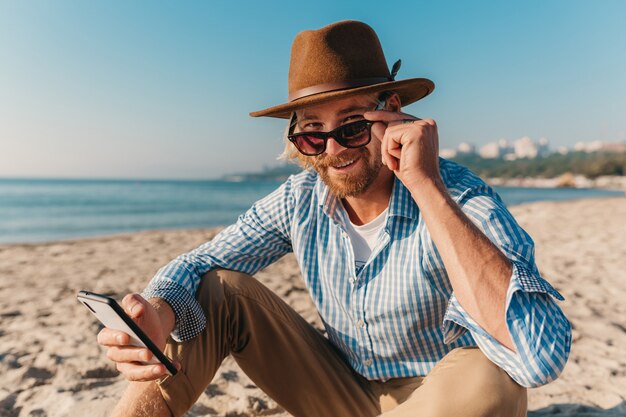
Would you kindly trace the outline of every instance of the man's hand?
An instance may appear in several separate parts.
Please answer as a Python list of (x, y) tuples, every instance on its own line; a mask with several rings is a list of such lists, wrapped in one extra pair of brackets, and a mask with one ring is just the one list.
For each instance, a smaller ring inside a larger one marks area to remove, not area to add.
[[(143, 364), (139, 362), (146, 362), (152, 359), (153, 355), (148, 348), (129, 345), (130, 341), (129, 335), (123, 332), (107, 328), (104, 328), (98, 335), (97, 339), (99, 344), (108, 348), (107, 357), (115, 363), (118, 370), (130, 381), (147, 381), (157, 379), (167, 374), (165, 366), (161, 364)], [(174, 327), (175, 319), (174, 314), (170, 306), (162, 300), (157, 298), (148, 301), (137, 294), (127, 294), (122, 301), (122, 306), (126, 312), (153, 342), (159, 349), (163, 350), (166, 344), (167, 337)], [(175, 363), (176, 368), (180, 368), (179, 364)]]
[(436, 123), (431, 119), (419, 119), (406, 113), (380, 110), (367, 112), (363, 115), (366, 119), (377, 122), (372, 127), (375, 136), (381, 138), (382, 156), (383, 163), (393, 171), (409, 190), (416, 190), (426, 180), (441, 182), (438, 159), (438, 135)]

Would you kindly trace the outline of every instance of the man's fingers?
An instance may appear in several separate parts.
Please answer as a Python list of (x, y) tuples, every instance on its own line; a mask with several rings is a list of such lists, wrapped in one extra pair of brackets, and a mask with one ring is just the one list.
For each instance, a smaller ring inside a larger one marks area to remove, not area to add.
[(378, 138), (382, 141), (384, 135), (387, 128), (387, 124), (383, 122), (377, 122), (372, 125), (371, 130), (374, 137)]
[[(390, 156), (395, 159), (398, 160), (401, 158), (401, 149), (402, 148), (398, 147), (390, 146), (387, 151)], [(392, 142), (394, 141), (389, 141)]]
[(375, 111), (369, 111), (364, 113), (363, 116), (367, 120), (384, 122), (386, 123), (394, 121), (399, 121), (405, 119), (414, 119), (415, 117), (411, 115), (400, 112), (389, 111), (383, 110), (379, 110)]
[(387, 166), (388, 166), (386, 148), (386, 142), (384, 136), (381, 141), (381, 155), (382, 163)]
[(386, 136), (387, 138), (387, 151), (391, 156), (397, 158), (395, 159), (400, 159), (401, 155), (401, 148), (402, 146), (400, 142), (402, 136), (396, 137), (396, 132), (387, 132)]
[(153, 358), (153, 354), (148, 349), (139, 347), (131, 346), (111, 346), (107, 351), (107, 357), (111, 360), (115, 362), (146, 362)]
[(120, 331), (114, 330), (108, 328), (104, 328), (99, 332), (97, 337), (97, 341), (100, 345), (107, 346), (120, 346), (127, 345), (130, 341), (129, 336), (125, 333)]
[(153, 365), (142, 365), (134, 363), (117, 363), (117, 370), (124, 375), (127, 380), (134, 381), (149, 381), (157, 379), (166, 375), (166, 371), (165, 366), (161, 364)]
[(124, 297), (122, 301), (122, 305), (125, 311), (131, 318), (135, 319), (141, 317), (145, 309), (144, 302), (147, 302), (138, 294), (133, 294), (128, 294)]
[(390, 123), (387, 127), (384, 135), (387, 140), (387, 149), (389, 154), (399, 159), (401, 154), (401, 149), (405, 141), (414, 139), (416, 134), (420, 137), (430, 130), (436, 129), (434, 122), (430, 119), (410, 119), (416, 121), (412, 122), (402, 123)]
[(385, 133), (381, 146), (381, 152), (383, 161), (388, 168), (395, 171), (398, 166), (398, 160), (394, 156), (390, 154), (388, 150), (389, 146), (389, 137)]
[(385, 133), (385, 149), (390, 159), (397, 161), (401, 158), (401, 149), (402, 145), (401, 143), (403, 131), (395, 128), (400, 125), (398, 125), (394, 126), (388, 127)]

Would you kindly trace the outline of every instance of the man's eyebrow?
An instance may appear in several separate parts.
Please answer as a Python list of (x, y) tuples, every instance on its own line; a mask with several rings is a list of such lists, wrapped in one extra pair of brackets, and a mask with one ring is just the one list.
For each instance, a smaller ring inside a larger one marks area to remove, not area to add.
[(306, 114), (298, 118), (298, 122), (303, 122), (309, 120), (314, 120), (319, 118), (315, 115), (313, 114)]
[(359, 112), (363, 111), (363, 112), (371, 110), (371, 106), (354, 105), (339, 111), (337, 114), (339, 115), (343, 115), (355, 112)]

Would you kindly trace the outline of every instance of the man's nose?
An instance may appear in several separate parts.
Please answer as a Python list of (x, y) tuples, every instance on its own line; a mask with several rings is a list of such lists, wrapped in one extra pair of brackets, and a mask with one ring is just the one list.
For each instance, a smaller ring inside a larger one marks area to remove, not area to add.
[(344, 150), (346, 149), (337, 142), (333, 137), (329, 137), (327, 140), (325, 153), (329, 155), (336, 155), (340, 153)]

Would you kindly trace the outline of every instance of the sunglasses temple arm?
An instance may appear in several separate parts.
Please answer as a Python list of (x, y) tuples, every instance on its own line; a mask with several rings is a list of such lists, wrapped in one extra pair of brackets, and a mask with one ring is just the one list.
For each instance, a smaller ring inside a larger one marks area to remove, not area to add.
[(296, 111), (292, 112), (292, 115), (289, 121), (288, 130), (288, 134), (292, 134), (294, 130), (297, 119), (296, 116)]

